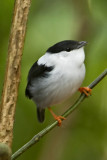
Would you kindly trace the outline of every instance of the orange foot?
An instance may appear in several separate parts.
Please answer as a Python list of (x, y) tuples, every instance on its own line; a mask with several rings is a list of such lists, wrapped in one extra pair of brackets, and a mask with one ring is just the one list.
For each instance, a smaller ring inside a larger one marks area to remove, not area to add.
[(62, 120), (65, 120), (66, 118), (62, 116), (55, 116), (54, 119), (58, 121), (58, 126), (61, 126), (62, 122)]
[(85, 93), (86, 97), (87, 96), (91, 95), (91, 91), (93, 90), (88, 87), (81, 87), (78, 89), (82, 94), (82, 92)]
[(50, 107), (48, 107), (49, 110), (54, 118), (54, 119), (58, 121), (58, 126), (61, 126), (62, 122), (62, 120), (65, 120), (66, 118), (62, 116), (58, 116), (54, 113)]

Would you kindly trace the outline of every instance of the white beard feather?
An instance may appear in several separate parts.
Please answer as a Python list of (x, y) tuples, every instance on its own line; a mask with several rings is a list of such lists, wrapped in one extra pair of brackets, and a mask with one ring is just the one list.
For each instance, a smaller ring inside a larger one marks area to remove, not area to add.
[[(84, 62), (85, 56), (83, 47), (79, 49), (68, 52), (64, 51), (57, 54), (58, 53), (54, 54), (47, 53), (38, 60), (38, 63), (39, 65), (44, 64), (47, 66), (54, 66), (54, 68), (49, 74), (48, 78), (44, 78), (34, 79), (31, 86), (29, 87), (30, 91), (33, 96), (33, 100), (37, 105), (37, 107), (44, 108), (60, 103), (66, 99), (72, 96), (78, 89), (81, 85), (84, 79), (85, 75), (85, 67)], [(38, 93), (38, 91), (42, 91)]]

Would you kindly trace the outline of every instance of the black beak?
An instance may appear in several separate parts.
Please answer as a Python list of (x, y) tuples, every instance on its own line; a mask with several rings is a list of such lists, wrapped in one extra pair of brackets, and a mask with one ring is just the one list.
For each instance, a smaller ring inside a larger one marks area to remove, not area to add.
[(86, 41), (82, 41), (78, 43), (77, 48), (78, 49), (86, 45), (88, 43)]

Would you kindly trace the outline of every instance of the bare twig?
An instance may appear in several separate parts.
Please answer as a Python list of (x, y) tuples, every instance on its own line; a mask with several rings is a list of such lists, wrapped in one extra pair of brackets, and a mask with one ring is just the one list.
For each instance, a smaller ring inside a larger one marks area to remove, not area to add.
[[(50, 125), (37, 134), (28, 142), (17, 151), (12, 155), (12, 160), (14, 160), (27, 150), (29, 148), (33, 145), (37, 143), (43, 136), (49, 132), (56, 126), (57, 126), (57, 123), (59, 122), (56, 121)], [(74, 105), (71, 106), (62, 116), (66, 117), (74, 111), (78, 106), (86, 97), (86, 96), (83, 92), (78, 99), (74, 104)], [(100, 76), (96, 78), (89, 86), (91, 89), (95, 87), (107, 74), (107, 69), (102, 73), (100, 74), (102, 75), (98, 75)]]
[(13, 133), (13, 128), (15, 111), (17, 98), (18, 92), (18, 88), (20, 80), (20, 66), (22, 54), (22, 52), (24, 44), (24, 40), (25, 36), (27, 19), (31, 0), (16, 0), (15, 3), (14, 7), (14, 11), (12, 23), (11, 31), (10, 35), (8, 51), (7, 66), (5, 76), (4, 86), (3, 91), (1, 103), (0, 108), (0, 142), (1, 144), (4, 143), (11, 147), (12, 143)]

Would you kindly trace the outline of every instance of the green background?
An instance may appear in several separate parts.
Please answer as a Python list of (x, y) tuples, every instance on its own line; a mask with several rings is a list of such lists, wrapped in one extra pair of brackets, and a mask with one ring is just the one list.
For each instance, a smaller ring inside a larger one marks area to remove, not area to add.
[[(48, 47), (59, 41), (70, 39), (75, 40), (86, 41), (89, 43), (85, 48), (86, 58), (85, 62), (86, 66), (86, 77), (84, 81), (83, 86), (87, 86), (91, 82), (107, 67), (107, 0), (53, 0), (32, 0), (32, 4), (30, 10), (27, 27), (27, 32), (25, 42), (24, 50), (22, 59), (21, 74), (21, 79), (17, 104), (16, 112), (14, 129), (13, 148), (13, 152), (14, 152), (23, 145), (29, 140), (37, 133), (45, 127), (53, 122), (53, 119), (47, 109), (46, 114), (46, 118), (45, 123), (41, 124), (37, 121), (36, 112), (36, 108), (34, 103), (25, 97), (25, 93), (26, 82), (28, 71), (33, 63), (41, 56), (44, 54)], [(107, 78), (106, 78), (95, 87), (92, 92), (92, 96), (84, 101), (77, 110), (70, 115), (63, 123), (60, 128), (57, 127), (47, 135), (43, 138), (35, 145), (18, 158), (20, 160), (66, 160), (64, 159), (71, 160), (107, 160)], [(2, 92), (2, 90), (5, 70), (9, 36), (11, 24), (14, 2), (9, 0), (0, 1), (0, 96)], [(73, 98), (66, 102), (60, 105), (52, 108), (58, 114), (62, 114), (75, 100), (81, 93), (77, 93)]]

